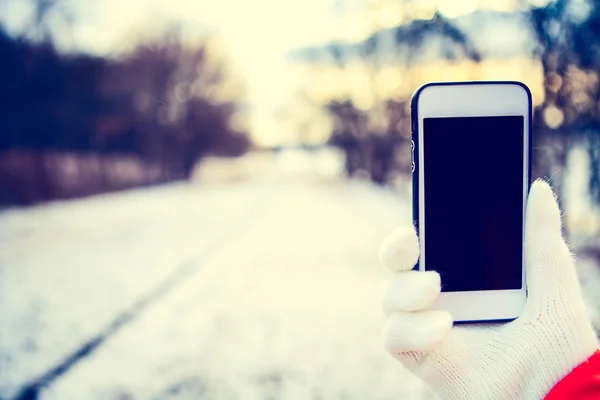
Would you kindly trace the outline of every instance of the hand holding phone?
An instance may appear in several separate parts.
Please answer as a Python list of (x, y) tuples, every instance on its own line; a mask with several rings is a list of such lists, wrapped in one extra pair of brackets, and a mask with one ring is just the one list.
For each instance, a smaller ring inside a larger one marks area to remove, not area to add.
[[(509, 323), (452, 326), (453, 322), (450, 311), (429, 309), (439, 299), (441, 290), (439, 273), (432, 271), (418, 271), (412, 270), (419, 257), (419, 243), (413, 227), (400, 228), (386, 239), (381, 250), (381, 262), (395, 274), (383, 296), (383, 308), (388, 314), (384, 332), (385, 345), (388, 351), (424, 380), (444, 399), (541, 399), (563, 378), (595, 352), (597, 343), (580, 291), (579, 283), (569, 250), (562, 238), (560, 211), (550, 188), (543, 180), (533, 183), (528, 199), (525, 228), (525, 257), (527, 264), (528, 299), (520, 317)], [(479, 186), (494, 185), (493, 181), (477, 182)]]

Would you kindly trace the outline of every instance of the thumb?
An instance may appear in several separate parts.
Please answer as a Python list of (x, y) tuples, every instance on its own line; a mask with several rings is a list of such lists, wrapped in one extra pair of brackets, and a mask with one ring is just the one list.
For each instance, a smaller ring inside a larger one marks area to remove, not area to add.
[(580, 291), (573, 261), (569, 250), (561, 235), (561, 214), (553, 191), (545, 181), (537, 180), (531, 187), (527, 203), (525, 233), (525, 248), (526, 272), (529, 302), (533, 302), (542, 305), (554, 300), (559, 293), (567, 293), (571, 295), (578, 295)]

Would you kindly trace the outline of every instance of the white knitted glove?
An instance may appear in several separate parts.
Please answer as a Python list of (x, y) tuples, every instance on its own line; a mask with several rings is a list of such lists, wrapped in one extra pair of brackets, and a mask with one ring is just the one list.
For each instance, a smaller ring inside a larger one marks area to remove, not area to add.
[(541, 399), (566, 375), (595, 352), (597, 345), (596, 336), (590, 324), (587, 311), (581, 296), (579, 284), (570, 251), (561, 236), (561, 215), (551, 189), (544, 181), (537, 181), (531, 186), (526, 215), (526, 273), (528, 289), (528, 299), (522, 315), (511, 323), (464, 325), (452, 327), (451, 315), (444, 311), (427, 310), (440, 293), (440, 276), (434, 271), (411, 271), (419, 256), (418, 240), (412, 227), (398, 229), (387, 238), (382, 247), (381, 260), (394, 274), (383, 296), (383, 309), (389, 314), (384, 329), (384, 340), (386, 349), (432, 387), (436, 393), (444, 399)]

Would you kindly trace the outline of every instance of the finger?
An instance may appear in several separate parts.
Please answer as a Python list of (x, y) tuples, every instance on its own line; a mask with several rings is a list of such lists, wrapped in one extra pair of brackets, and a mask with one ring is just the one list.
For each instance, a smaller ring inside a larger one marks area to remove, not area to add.
[(384, 346), (389, 353), (398, 358), (402, 358), (405, 353), (414, 352), (425, 352), (432, 351), (446, 339), (452, 327), (452, 318), (449, 312), (438, 310), (413, 313), (397, 312), (390, 315), (387, 320), (384, 327)]
[(578, 282), (571, 255), (567, 246), (562, 237), (561, 230), (561, 214), (555, 196), (547, 182), (537, 180), (532, 186), (528, 197), (525, 233), (526, 273), (529, 296), (535, 298), (550, 298), (558, 289), (562, 287), (569, 291), (578, 290)]
[(440, 275), (434, 271), (409, 271), (400, 274), (396, 274), (392, 277), (383, 293), (382, 300), (382, 307), (385, 314), (397, 311), (414, 311), (423, 310), (431, 306), (439, 296), (441, 289)]
[(415, 232), (413, 226), (405, 226), (396, 229), (385, 239), (381, 247), (380, 254), (380, 260), (383, 265), (393, 272), (407, 271), (412, 269), (415, 265), (419, 256), (419, 243)]

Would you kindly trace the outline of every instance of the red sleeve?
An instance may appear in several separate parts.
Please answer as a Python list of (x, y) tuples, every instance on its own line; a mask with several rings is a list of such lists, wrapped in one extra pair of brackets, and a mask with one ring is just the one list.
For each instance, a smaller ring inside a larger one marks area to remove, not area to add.
[(596, 400), (600, 399), (600, 351), (596, 351), (591, 357), (577, 367), (557, 384), (548, 394), (544, 400)]

